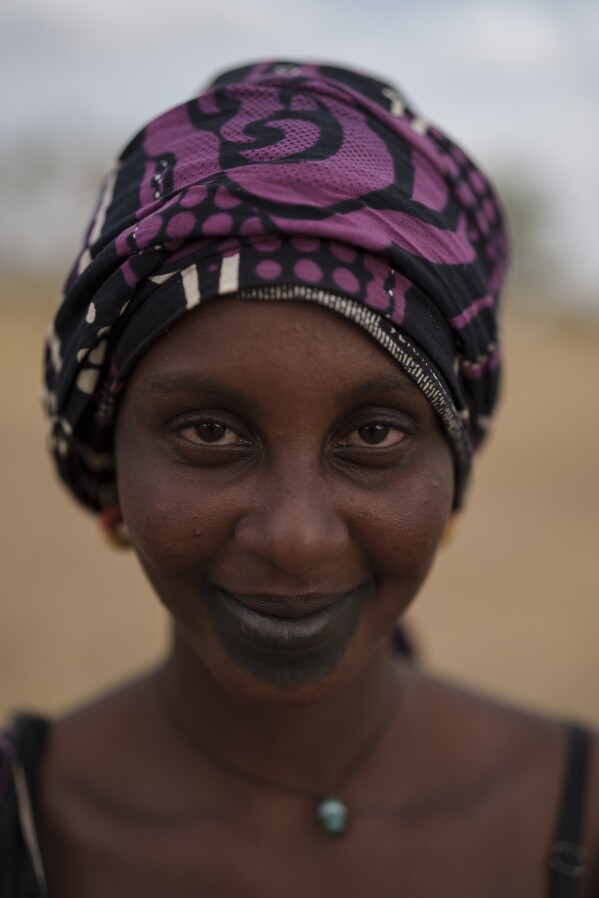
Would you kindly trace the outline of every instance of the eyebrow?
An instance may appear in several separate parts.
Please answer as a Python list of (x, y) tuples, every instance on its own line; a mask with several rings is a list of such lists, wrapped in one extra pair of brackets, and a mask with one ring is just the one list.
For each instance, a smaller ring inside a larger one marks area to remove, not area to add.
[(236, 395), (235, 391), (224, 387), (221, 383), (187, 373), (167, 373), (159, 376), (150, 374), (143, 378), (137, 385), (137, 391), (144, 395), (167, 395), (174, 392), (190, 394), (196, 394), (200, 393), (217, 395), (223, 397), (232, 397)]
[[(201, 393), (210, 394), (224, 398), (238, 398), (239, 394), (236, 390), (225, 387), (220, 382), (188, 373), (183, 372), (179, 373), (175, 372), (158, 376), (149, 374), (136, 387), (141, 394), (164, 395), (174, 392), (193, 394)], [(424, 398), (420, 388), (403, 371), (398, 377), (373, 379), (358, 385), (348, 390), (352, 397), (358, 398), (365, 397), (371, 394), (400, 393)]]
[(384, 393), (403, 393), (424, 397), (420, 389), (414, 381), (406, 374), (402, 373), (400, 377), (380, 379), (374, 379), (356, 387), (351, 393), (358, 396), (373, 393), (383, 394)]

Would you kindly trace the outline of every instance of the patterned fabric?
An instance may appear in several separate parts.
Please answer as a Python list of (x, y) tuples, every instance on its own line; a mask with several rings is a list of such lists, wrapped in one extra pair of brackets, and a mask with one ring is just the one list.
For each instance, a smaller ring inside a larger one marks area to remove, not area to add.
[(51, 445), (61, 476), (78, 499), (96, 512), (112, 507), (116, 501), (113, 452), (114, 423), (124, 383), (140, 356), (176, 319), (205, 300), (232, 293), (254, 300), (298, 300), (319, 302), (356, 322), (386, 348), (418, 384), (443, 421), (456, 464), (456, 508), (461, 502), (474, 451), (485, 435), (498, 392), (500, 360), (496, 322), (498, 296), (506, 270), (507, 238), (499, 204), (490, 184), (464, 152), (439, 130), (416, 114), (397, 90), (364, 74), (325, 65), (267, 62), (231, 71), (219, 77), (208, 91), (154, 119), (131, 141), (107, 176), (81, 252), (72, 271), (46, 345), (46, 408), (50, 419)]

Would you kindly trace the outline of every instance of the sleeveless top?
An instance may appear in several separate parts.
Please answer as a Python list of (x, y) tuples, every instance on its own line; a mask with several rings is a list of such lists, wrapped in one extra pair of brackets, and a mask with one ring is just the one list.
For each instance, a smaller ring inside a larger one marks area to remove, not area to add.
[[(37, 777), (50, 726), (48, 719), (27, 715), (18, 718), (10, 733), (0, 734), (0, 898), (47, 898), (43, 863), (36, 832)], [(585, 787), (591, 738), (588, 730), (572, 724), (569, 728), (569, 754), (565, 772), (561, 806), (555, 841), (548, 851), (549, 898), (576, 898), (580, 879), (586, 871), (587, 852), (581, 845)]]

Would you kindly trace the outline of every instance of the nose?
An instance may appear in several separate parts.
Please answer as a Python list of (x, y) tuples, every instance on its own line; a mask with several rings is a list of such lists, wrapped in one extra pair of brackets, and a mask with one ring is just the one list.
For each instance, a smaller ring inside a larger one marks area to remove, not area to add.
[(286, 471), (273, 472), (269, 475), (256, 505), (237, 523), (235, 534), (238, 544), (246, 550), (267, 559), (277, 568), (288, 573), (303, 574), (310, 572), (323, 563), (342, 554), (348, 545), (349, 533), (343, 517), (335, 507), (334, 496), (330, 487), (317, 472), (303, 473), (292, 467)]

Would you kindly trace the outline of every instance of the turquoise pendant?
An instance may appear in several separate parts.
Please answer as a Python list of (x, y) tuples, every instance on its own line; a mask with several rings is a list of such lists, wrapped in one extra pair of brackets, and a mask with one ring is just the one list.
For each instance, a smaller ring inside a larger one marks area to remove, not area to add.
[(346, 831), (349, 813), (348, 809), (344, 803), (334, 796), (325, 796), (319, 803), (317, 807), (317, 817), (322, 831), (328, 835), (333, 836), (341, 835)]

